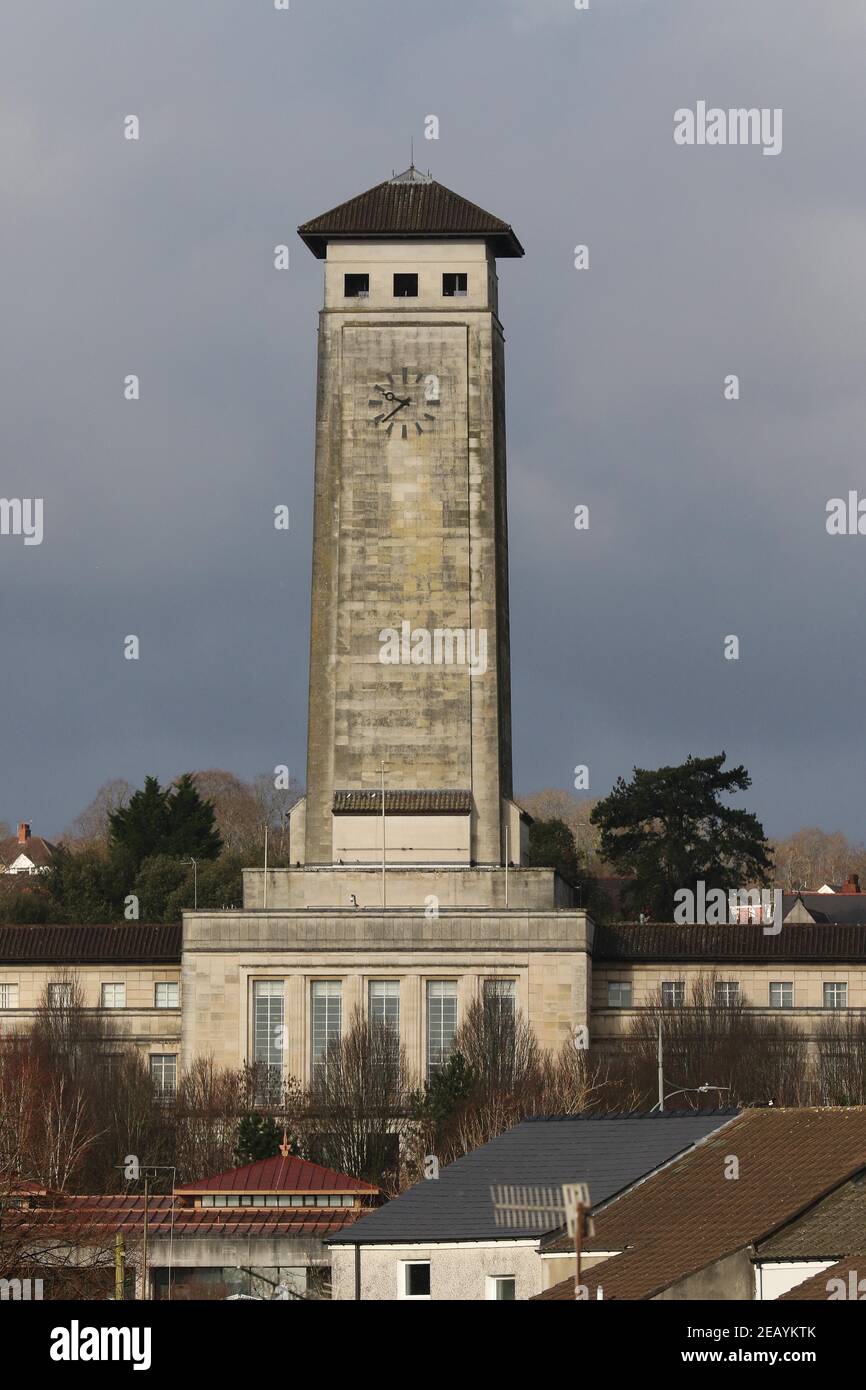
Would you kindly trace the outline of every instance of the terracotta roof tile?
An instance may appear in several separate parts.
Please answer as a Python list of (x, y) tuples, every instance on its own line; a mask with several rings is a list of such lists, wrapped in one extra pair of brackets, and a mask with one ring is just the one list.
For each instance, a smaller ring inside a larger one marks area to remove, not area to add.
[(834, 924), (788, 923), (775, 935), (765, 934), (762, 924), (699, 925), (643, 924), (600, 925), (596, 929), (593, 944), (594, 962), (631, 961), (683, 961), (810, 960), (866, 961), (866, 924)]
[(166, 964), (179, 964), (181, 959), (182, 927), (180, 923), (162, 924), (129, 923), (121, 925), (0, 925), (0, 961), (9, 964), (47, 961), (57, 965), (88, 961), (111, 962), (144, 962)]

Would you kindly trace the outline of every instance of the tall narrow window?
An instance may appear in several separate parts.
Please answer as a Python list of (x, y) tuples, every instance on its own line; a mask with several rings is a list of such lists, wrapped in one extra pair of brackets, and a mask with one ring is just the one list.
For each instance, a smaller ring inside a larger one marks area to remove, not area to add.
[(450, 1054), (457, 1025), (457, 983), (452, 981), (429, 981), (427, 985), (427, 1063), (428, 1075), (434, 1075), (447, 1061)]
[(177, 1055), (163, 1054), (153, 1054), (150, 1058), (150, 1075), (159, 1098), (166, 1099), (173, 1098), (176, 1092), (177, 1076)]
[(284, 980), (260, 980), (253, 983), (253, 1055), (255, 1064), (260, 1072), (259, 1099), (263, 1101), (279, 1093), (282, 1076), (284, 1016)]
[(314, 1067), (326, 1062), (329, 1048), (340, 1041), (341, 1033), (342, 1011), (342, 987), (340, 981), (316, 981), (312, 983), (311, 998), (311, 1042), (312, 1062)]
[(488, 979), (484, 981), (483, 992), (485, 1006), (497, 1012), (501, 1018), (513, 1021), (516, 1014), (516, 981), (507, 979)]
[(400, 981), (369, 981), (368, 1008), (369, 1020), (371, 1024), (383, 1026), (391, 1030), (399, 1038), (400, 1011)]

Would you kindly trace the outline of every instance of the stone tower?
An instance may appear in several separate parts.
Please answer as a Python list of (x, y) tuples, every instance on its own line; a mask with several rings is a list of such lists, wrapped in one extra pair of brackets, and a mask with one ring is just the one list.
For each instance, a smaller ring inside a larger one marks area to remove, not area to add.
[(308, 866), (379, 862), (384, 846), (389, 865), (496, 865), (521, 861), (522, 820), (512, 798), (504, 373), (504, 338), (498, 315), (496, 257), (524, 254), (510, 226), (412, 168), (299, 227), (302, 240), (325, 265), (325, 292), (319, 327), (307, 795), (292, 817), (292, 859)]

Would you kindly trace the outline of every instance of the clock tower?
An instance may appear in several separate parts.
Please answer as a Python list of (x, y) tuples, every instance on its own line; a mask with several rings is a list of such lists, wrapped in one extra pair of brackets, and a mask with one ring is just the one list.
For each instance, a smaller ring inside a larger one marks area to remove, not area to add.
[(379, 863), (432, 866), (519, 864), (526, 822), (512, 800), (504, 369), (504, 337), (498, 314), (496, 257), (524, 254), (512, 227), (412, 168), (299, 227), (305, 245), (324, 262), (325, 294), (319, 323), (307, 795), (292, 814), (292, 860), (311, 866)]

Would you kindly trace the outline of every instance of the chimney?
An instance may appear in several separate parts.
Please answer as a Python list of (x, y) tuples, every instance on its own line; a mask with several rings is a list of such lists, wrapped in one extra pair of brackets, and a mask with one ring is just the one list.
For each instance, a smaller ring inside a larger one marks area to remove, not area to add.
[(845, 883), (840, 891), (844, 894), (860, 894), (861, 892), (859, 877), (858, 873), (849, 873)]
[(30, 837), (31, 833), (31, 828), (30, 823), (23, 822), (18, 824), (18, 844), (25, 844)]

